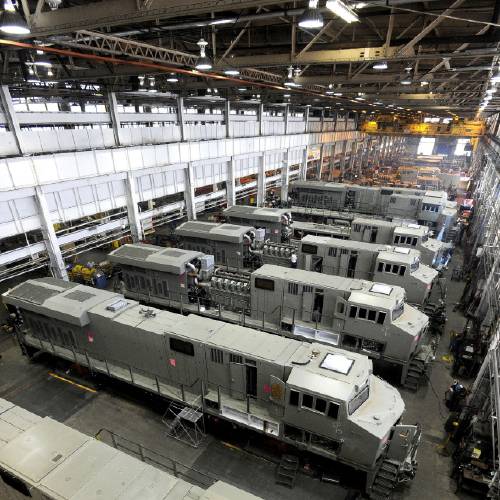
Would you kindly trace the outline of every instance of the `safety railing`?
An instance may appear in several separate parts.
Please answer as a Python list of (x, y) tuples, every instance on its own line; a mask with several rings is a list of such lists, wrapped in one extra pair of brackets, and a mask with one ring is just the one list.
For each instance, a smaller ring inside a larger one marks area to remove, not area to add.
[(163, 454), (146, 447), (136, 442), (122, 436), (106, 428), (102, 428), (96, 433), (95, 438), (99, 440), (144, 462), (169, 473), (190, 483), (206, 489), (214, 484), (218, 479), (214, 476), (210, 474), (188, 466)]

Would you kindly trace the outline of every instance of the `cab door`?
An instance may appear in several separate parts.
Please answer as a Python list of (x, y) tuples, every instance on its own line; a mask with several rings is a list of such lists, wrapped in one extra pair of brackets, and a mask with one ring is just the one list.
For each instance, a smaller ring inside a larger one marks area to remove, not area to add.
[(239, 363), (229, 363), (230, 377), (230, 394), (232, 398), (240, 400), (244, 400), (246, 397), (246, 365)]

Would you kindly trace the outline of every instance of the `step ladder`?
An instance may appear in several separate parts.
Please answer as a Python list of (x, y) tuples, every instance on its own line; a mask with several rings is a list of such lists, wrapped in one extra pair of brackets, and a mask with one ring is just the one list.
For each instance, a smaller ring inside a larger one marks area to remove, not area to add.
[(376, 475), (369, 496), (371, 500), (386, 500), (390, 499), (398, 481), (399, 463), (389, 459), (384, 459), (381, 466)]
[(277, 467), (276, 474), (276, 484), (280, 484), (292, 488), (295, 486), (296, 477), (298, 472), (299, 466), (299, 461), (298, 457), (291, 455), (286, 454), (281, 457), (281, 461)]

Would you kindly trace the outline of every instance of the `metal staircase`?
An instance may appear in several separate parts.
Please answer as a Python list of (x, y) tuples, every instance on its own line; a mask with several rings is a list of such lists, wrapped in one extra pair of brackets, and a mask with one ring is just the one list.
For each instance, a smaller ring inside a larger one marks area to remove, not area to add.
[(384, 459), (381, 466), (376, 475), (369, 496), (371, 500), (385, 500), (390, 499), (393, 492), (398, 483), (399, 462), (389, 459)]

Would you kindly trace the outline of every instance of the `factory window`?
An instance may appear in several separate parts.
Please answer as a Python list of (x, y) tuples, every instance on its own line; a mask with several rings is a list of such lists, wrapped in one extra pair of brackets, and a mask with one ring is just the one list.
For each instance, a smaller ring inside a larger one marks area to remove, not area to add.
[(338, 404), (331, 402), (329, 404), (328, 411), (327, 415), (331, 418), (333, 419), (337, 419), (338, 418), (339, 406)]
[(396, 235), (394, 239), (394, 243), (396, 244), (400, 243), (400, 236), (398, 235)]
[(397, 197), (391, 197), (390, 199), (390, 203), (393, 204), (395, 204), (397, 199), (395, 198)]
[(303, 285), (303, 293), (312, 293), (313, 289), (313, 287), (309, 285)]
[(412, 246), (416, 246), (417, 244), (417, 239), (415, 236), (412, 240)]
[(171, 350), (191, 356), (194, 356), (194, 346), (192, 343), (175, 338), (170, 338), (169, 344)]
[(410, 206), (415, 206), (417, 203), (417, 199), (413, 198), (411, 199), (410, 200)]
[(344, 303), (342, 302), (338, 302), (337, 305), (337, 313), (340, 314), (344, 314), (345, 308)]
[(232, 363), (236, 363), (241, 364), (243, 363), (243, 359), (242, 356), (233, 354), (230, 354), (230, 362)]
[(349, 317), (351, 318), (355, 318), (357, 313), (357, 309), (359, 309), (355, 306), (351, 306), (350, 308)]
[(346, 249), (341, 249), (341, 254), (344, 255), (348, 254), (350, 252)]
[(212, 348), (211, 348), (210, 352), (211, 356), (211, 360), (212, 362), (222, 364), (223, 362), (223, 351), (218, 349)]
[(288, 293), (294, 295), (298, 295), (298, 291), (299, 287), (297, 283), (288, 282)]
[(332, 257), (336, 257), (337, 255), (337, 248), (329, 248), (328, 253), (328, 255)]
[(378, 325), (379, 324), (384, 324), (386, 316), (386, 313), (384, 312), (379, 312), (377, 320)]
[(385, 272), (390, 272), (391, 270), (391, 264), (386, 263), (385, 266)]
[(325, 413), (327, 405), (327, 402), (324, 400), (320, 398), (316, 398), (315, 405), (315, 410), (322, 413)]
[(398, 274), (399, 272), (399, 266), (397, 265), (393, 265), (392, 268), (392, 273), (394, 274)]
[(406, 270), (406, 266), (400, 266), (399, 273), (400, 276), (404, 276)]
[(359, 307), (358, 317), (362, 319), (366, 319), (367, 313), (367, 309), (365, 308)]
[(302, 244), (301, 249), (302, 253), (311, 254), (317, 254), (318, 247), (315, 245), (306, 244)]
[(368, 320), (371, 321), (376, 321), (376, 311), (372, 310), (369, 310), (368, 313)]
[(378, 265), (378, 272), (382, 272), (384, 268), (384, 264), (383, 262), (379, 262)]
[(359, 224), (354, 224), (353, 228), (353, 232), (360, 232), (361, 230), (361, 225)]
[(393, 190), (381, 189), (381, 195), (391, 195), (395, 192)]
[(302, 407), (313, 409), (313, 396), (308, 394), (303, 394), (302, 397)]
[(274, 281), (269, 279), (255, 277), (255, 288), (271, 291), (274, 291), (275, 287)]
[(299, 402), (299, 392), (295, 391), (291, 390), (293, 391), (290, 391), (289, 404), (293, 406), (298, 406)]

